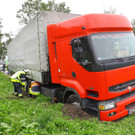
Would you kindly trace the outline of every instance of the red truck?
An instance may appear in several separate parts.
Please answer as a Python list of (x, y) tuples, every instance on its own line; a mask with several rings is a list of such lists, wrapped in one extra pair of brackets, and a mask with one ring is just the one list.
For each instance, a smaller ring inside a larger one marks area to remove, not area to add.
[[(97, 112), (100, 120), (105, 121), (113, 121), (133, 113), (135, 104), (135, 40), (132, 26), (126, 17), (124, 16), (112, 14), (89, 14), (81, 16), (79, 15), (70, 16), (67, 20), (60, 22), (56, 23), (52, 22), (43, 27), (37, 29), (37, 37), (37, 42), (33, 42), (33, 38), (29, 37), (34, 34), (35, 30), (33, 30), (32, 34), (29, 34), (29, 27), (33, 25), (33, 23), (28, 24), (24, 29), (26, 29), (14, 40), (9, 44), (8, 48), (9, 70), (15, 71), (24, 69), (28, 69), (31, 71), (31, 75), (29, 78), (30, 81), (35, 80), (41, 84), (41, 93), (52, 98), (52, 101), (56, 101), (66, 103), (72, 103), (81, 106), (84, 110), (87, 109), (93, 110)], [(40, 41), (40, 29), (46, 29), (46, 38), (42, 48), (42, 43), (38, 41)], [(21, 46), (19, 51), (21, 54), (17, 55), (15, 60), (15, 52), (14, 52), (17, 48), (18, 43), (22, 42)], [(53, 16), (57, 18), (60, 16), (65, 15), (64, 13), (53, 13)], [(39, 26), (41, 25), (39, 15), (37, 21)], [(50, 12), (45, 12), (41, 15), (48, 13), (48, 17), (50, 16)], [(42, 64), (47, 65), (44, 69)], [(35, 44), (35, 47), (32, 47), (31, 44)], [(23, 40), (18, 39), (23, 36)], [(27, 49), (23, 50), (24, 47), (27, 47)], [(39, 69), (35, 68), (39, 65)], [(25, 39), (28, 41), (24, 43)], [(24, 51), (22, 56), (22, 50)], [(44, 21), (45, 18), (42, 17)], [(38, 52), (36, 55), (36, 50)], [(28, 87), (30, 82), (28, 82)], [(45, 55), (41, 54), (45, 53)], [(14, 49), (12, 48), (17, 47)]]

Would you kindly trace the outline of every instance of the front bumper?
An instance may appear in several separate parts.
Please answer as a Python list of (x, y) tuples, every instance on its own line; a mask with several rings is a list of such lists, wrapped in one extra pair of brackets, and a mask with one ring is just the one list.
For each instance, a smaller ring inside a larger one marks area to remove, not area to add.
[[(130, 109), (126, 109), (128, 108), (126, 107), (133, 103), (135, 102), (135, 95), (127, 98), (125, 98), (125, 99), (118, 102), (116, 102), (116, 108), (109, 110), (103, 111), (99, 111), (100, 115), (100, 120), (105, 121), (113, 121), (121, 118), (129, 114)], [(112, 114), (114, 115), (111, 115)]]

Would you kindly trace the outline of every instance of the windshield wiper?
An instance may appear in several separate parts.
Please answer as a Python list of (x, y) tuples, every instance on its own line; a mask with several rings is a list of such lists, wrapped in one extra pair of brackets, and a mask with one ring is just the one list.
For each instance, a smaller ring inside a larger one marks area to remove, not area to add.
[(106, 63), (119, 62), (124, 62), (124, 58), (112, 58), (114, 59), (110, 59), (102, 61), (101, 63)]
[(131, 60), (135, 59), (135, 56), (131, 56), (130, 55), (129, 60)]
[(122, 62), (124, 61), (124, 58), (116, 58), (117, 61)]
[(110, 59), (109, 62), (124, 62), (124, 58), (113, 58), (115, 59)]

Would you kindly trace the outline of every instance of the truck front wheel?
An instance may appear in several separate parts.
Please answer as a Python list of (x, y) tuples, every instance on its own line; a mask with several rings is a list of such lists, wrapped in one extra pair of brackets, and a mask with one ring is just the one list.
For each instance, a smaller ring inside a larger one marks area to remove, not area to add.
[(81, 107), (81, 101), (79, 97), (75, 94), (71, 94), (73, 95), (70, 95), (67, 99), (66, 103), (73, 104), (78, 106)]

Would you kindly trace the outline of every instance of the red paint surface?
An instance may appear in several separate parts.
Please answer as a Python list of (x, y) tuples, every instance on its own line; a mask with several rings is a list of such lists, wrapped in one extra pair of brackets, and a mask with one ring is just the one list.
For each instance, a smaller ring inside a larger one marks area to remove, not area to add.
[[(102, 32), (126, 31), (132, 31), (132, 27), (128, 20), (123, 16), (116, 15), (100, 14), (92, 14), (90, 15), (86, 15), (75, 18), (61, 23), (50, 25), (49, 24), (47, 28), (48, 36), (48, 43), (49, 53), (50, 67), (52, 83), (55, 83), (60, 84), (66, 87), (70, 87), (76, 90), (82, 99), (83, 98), (89, 98), (99, 100), (105, 100), (113, 98), (129, 92), (130, 91), (126, 90), (123, 92), (119, 93), (115, 93), (109, 92), (108, 87), (124, 82), (134, 79), (135, 79), (135, 66), (130, 66), (113, 70), (98, 72), (91, 72), (87, 71), (82, 67), (73, 59), (72, 54), (71, 45), (69, 45), (71, 39), (78, 37), (89, 35), (93, 33)], [(130, 99), (125, 101), (118, 104), (117, 103), (117, 108), (109, 111), (100, 112), (101, 118), (101, 120), (114, 120), (118, 118), (122, 117), (128, 114), (128, 110), (122, 110), (126, 104), (130, 102), (135, 101), (135, 99)], [(86, 90), (90, 90), (90, 87), (94, 88), (92, 90), (98, 92), (99, 96), (98, 98), (87, 96), (87, 94)], [(118, 112), (116, 116), (108, 117), (107, 114), (114, 111)], [(75, 72), (76, 76), (77, 77), (72, 77), (72, 72)], [(84, 31), (81, 27), (85, 27)], [(135, 88), (131, 89), (135, 91)], [(56, 43), (56, 47), (55, 49), (55, 45)]]

